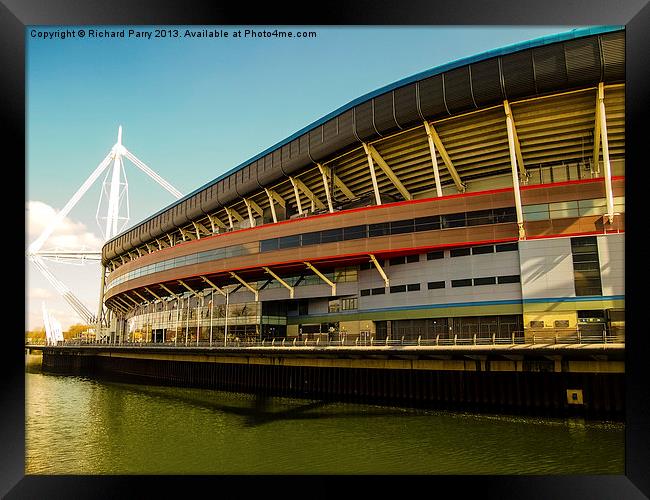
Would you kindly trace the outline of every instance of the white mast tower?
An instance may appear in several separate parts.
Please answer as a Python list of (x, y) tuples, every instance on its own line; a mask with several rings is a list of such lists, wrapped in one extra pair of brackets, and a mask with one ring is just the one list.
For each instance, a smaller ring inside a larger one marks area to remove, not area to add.
[[(40, 236), (28, 246), (27, 257), (65, 299), (82, 321), (88, 324), (96, 324), (98, 336), (102, 327), (103, 315), (103, 305), (101, 295), (97, 316), (93, 315), (87, 307), (60, 281), (53, 275), (45, 265), (45, 260), (68, 263), (84, 263), (88, 261), (101, 261), (101, 251), (73, 251), (41, 250), (44, 243), (105, 169), (107, 171), (104, 180), (95, 218), (102, 232), (104, 242), (112, 238), (124, 229), (129, 220), (128, 183), (123, 158), (124, 156), (177, 199), (181, 198), (182, 194), (129, 151), (122, 143), (122, 128), (120, 124), (117, 141), (110, 151), (63, 208), (43, 231)], [(102, 265), (101, 278), (101, 294), (103, 295), (105, 269)], [(106, 216), (102, 215), (102, 201), (107, 197)], [(119, 211), (125, 206), (125, 215), (121, 216)], [(112, 169), (107, 170), (112, 161)]]

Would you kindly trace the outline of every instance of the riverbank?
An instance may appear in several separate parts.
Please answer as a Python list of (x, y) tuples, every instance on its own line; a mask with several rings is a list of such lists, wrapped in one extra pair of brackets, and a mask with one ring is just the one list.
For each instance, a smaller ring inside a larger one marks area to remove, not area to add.
[(125, 383), (77, 376), (41, 373), (34, 362), (26, 375), (26, 474), (451, 474), (622, 474), (624, 470), (624, 424), (615, 422), (459, 412), (278, 397), (261, 398), (257, 395), (197, 388)]

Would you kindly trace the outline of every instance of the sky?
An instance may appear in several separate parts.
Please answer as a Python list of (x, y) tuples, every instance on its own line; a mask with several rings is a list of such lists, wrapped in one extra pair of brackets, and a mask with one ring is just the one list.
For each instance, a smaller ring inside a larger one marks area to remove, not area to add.
[[(185, 195), (358, 97), (399, 80), (457, 59), (546, 35), (564, 32), (581, 26), (441, 26), (437, 27), (163, 26), (27, 26), (26, 31), (26, 244), (33, 242), (57, 212), (61, 210), (115, 144), (119, 125), (123, 127), (122, 142), (130, 151)], [(96, 218), (103, 178), (102, 174), (43, 245), (43, 249), (99, 250), (104, 239)], [(42, 303), (66, 329), (81, 320), (32, 264), (26, 266), (26, 330), (43, 326)], [(174, 197), (125, 159), (131, 217), (124, 230), (174, 202)], [(93, 312), (98, 311), (100, 264), (73, 265), (47, 262), (48, 268)], [(245, 36), (246, 31), (316, 31), (316, 37), (282, 38)], [(184, 37), (187, 29), (196, 33), (206, 29), (227, 32), (229, 37)], [(124, 31), (124, 38), (90, 37), (90, 31)], [(129, 29), (150, 34), (151, 38), (129, 36)], [(165, 37), (154, 37), (157, 29), (169, 34)], [(242, 37), (232, 36), (240, 29)]]

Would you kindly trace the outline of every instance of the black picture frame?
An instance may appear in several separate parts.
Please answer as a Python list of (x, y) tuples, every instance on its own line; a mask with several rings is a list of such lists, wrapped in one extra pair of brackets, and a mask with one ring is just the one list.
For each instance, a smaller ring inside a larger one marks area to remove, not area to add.
[[(6, 176), (25, 161), (25, 27), (29, 25), (190, 24), (215, 25), (233, 24), (260, 25), (473, 25), (626, 25), (626, 154), (628, 166), (626, 174), (626, 226), (631, 228), (626, 247), (626, 320), (628, 332), (626, 351), (626, 386), (625, 475), (615, 476), (500, 476), (365, 477), (359, 482), (366, 495), (392, 490), (429, 494), (466, 495), (495, 498), (564, 498), (617, 499), (650, 497), (649, 387), (645, 368), (649, 336), (641, 327), (643, 290), (639, 285), (641, 277), (634, 258), (639, 237), (636, 233), (639, 195), (643, 184), (642, 168), (645, 163), (642, 153), (645, 137), (643, 116), (648, 108), (648, 54), (650, 46), (650, 7), (645, 0), (628, 0), (613, 2), (589, 0), (565, 1), (504, 0), (497, 2), (478, 2), (471, 0), (451, 0), (399, 2), (384, 0), (306, 4), (284, 9), (274, 3), (251, 6), (244, 2), (216, 5), (196, 0), (87, 1), (61, 0), (0, 0), (0, 103), (5, 130), (2, 142)], [(359, 478), (315, 476), (254, 478), (190, 476), (25, 476), (24, 396), (24, 338), (20, 332), (19, 313), (15, 313), (4, 332), (0, 381), (0, 457), (0, 496), (8, 498), (123, 498), (144, 494), (148, 497), (170, 497), (175, 486), (214, 495), (227, 491), (248, 496), (251, 490), (315, 496), (339, 494)], [(5, 235), (20, 234), (20, 215), (10, 216), (25, 200), (5, 198)], [(20, 300), (20, 278), (9, 278), (4, 283), (5, 299)], [(7, 317), (15, 309), (6, 301)], [(18, 250), (24, 260), (25, 244)], [(11, 163), (7, 158), (7, 150), (13, 153)], [(20, 189), (11, 190), (20, 199)], [(14, 240), (10, 246), (19, 248)]]

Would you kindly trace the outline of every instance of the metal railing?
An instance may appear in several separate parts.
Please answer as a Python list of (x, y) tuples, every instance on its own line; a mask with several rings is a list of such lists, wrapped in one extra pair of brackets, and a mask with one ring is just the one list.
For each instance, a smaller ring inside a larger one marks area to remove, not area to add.
[[(284, 337), (268, 338), (260, 340), (241, 339), (235, 338), (229, 339), (224, 343), (223, 339), (215, 339), (211, 342), (204, 340), (197, 340), (180, 341), (168, 340), (164, 342), (136, 341), (81, 340), (75, 339), (57, 342), (56, 346), (112, 346), (135, 347), (186, 348), (288, 348), (306, 347), (317, 348), (340, 347), (372, 348), (391, 347), (395, 348), (404, 347), (492, 346), (575, 345), (604, 344), (625, 344), (625, 331), (595, 333), (591, 331), (585, 332), (578, 330), (552, 330), (548, 332), (512, 332), (508, 335), (487, 334), (459, 335), (441, 335), (412, 338), (389, 338), (377, 339), (373, 336), (362, 337), (352, 336), (342, 336), (336, 339)], [(34, 342), (29, 345), (45, 345)]]

